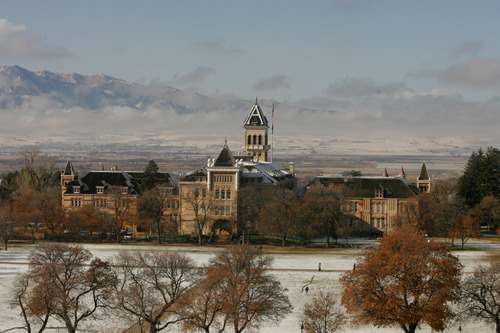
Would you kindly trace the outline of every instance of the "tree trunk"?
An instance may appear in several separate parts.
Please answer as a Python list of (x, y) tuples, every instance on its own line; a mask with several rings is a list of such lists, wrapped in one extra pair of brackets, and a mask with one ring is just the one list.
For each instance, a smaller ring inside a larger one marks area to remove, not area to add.
[(286, 245), (286, 234), (283, 234), (282, 241), (282, 247), (285, 247)]
[(159, 221), (157, 221), (157, 225), (158, 237), (158, 244), (161, 244), (161, 222)]

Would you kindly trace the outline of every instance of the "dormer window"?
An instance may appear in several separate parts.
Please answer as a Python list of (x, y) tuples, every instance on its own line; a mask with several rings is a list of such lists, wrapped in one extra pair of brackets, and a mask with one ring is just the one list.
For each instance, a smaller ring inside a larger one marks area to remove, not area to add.
[(375, 198), (383, 198), (384, 196), (384, 191), (382, 190), (376, 190), (375, 193)]
[(128, 188), (126, 187), (125, 186), (122, 190), (122, 194), (127, 194), (128, 192)]
[(99, 194), (103, 194), (104, 192), (104, 186), (97, 186), (96, 189), (96, 193)]
[(78, 194), (80, 193), (80, 186), (73, 186), (73, 193)]

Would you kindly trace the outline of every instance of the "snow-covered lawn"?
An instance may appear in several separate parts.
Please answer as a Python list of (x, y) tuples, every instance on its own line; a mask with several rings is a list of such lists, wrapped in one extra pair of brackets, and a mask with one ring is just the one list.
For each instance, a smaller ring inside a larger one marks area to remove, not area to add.
[[(289, 333), (300, 332), (299, 315), (305, 303), (321, 290), (332, 290), (340, 295), (340, 285), (338, 281), (343, 272), (352, 268), (357, 256), (361, 253), (362, 249), (357, 248), (347, 249), (334, 249), (326, 250), (322, 249), (268, 248), (264, 247), (264, 253), (273, 256), (275, 260), (272, 267), (271, 273), (275, 275), (286, 289), (294, 308), (292, 313), (279, 323), (271, 323), (260, 331), (266, 333), (285, 332)], [(14, 245), (9, 247), (9, 251), (0, 251), (0, 332), (23, 324), (18, 309), (11, 309), (8, 303), (10, 291), (17, 274), (27, 269), (27, 257), (32, 245)], [(200, 265), (206, 264), (211, 256), (218, 251), (223, 250), (222, 247), (174, 246), (116, 245), (90, 245), (83, 245), (96, 256), (102, 259), (110, 259), (120, 250), (125, 249), (135, 251), (140, 250), (157, 251), (167, 249), (185, 253), (192, 257), (194, 261)], [(476, 264), (488, 260), (495, 256), (497, 261), (500, 253), (500, 242), (481, 240), (472, 240), (466, 245), (467, 250), (454, 252), (460, 259), (463, 265), (465, 273), (471, 272)], [(115, 317), (106, 316), (98, 319), (91, 323), (86, 323), (85, 332), (121, 332), (132, 324)], [(355, 327), (345, 326), (344, 332), (401, 332), (400, 328), (393, 328)], [(463, 332), (484, 331), (494, 331), (493, 327), (478, 323), (462, 323)], [(310, 281), (314, 277), (308, 296), (301, 292), (303, 285)], [(446, 332), (458, 332), (458, 327), (450, 327)], [(428, 327), (421, 327), (421, 332), (432, 332)], [(322, 271), (318, 273), (318, 263), (321, 263)], [(53, 326), (63, 326), (58, 323), (52, 322)], [(47, 332), (57, 332), (57, 327)], [(8, 332), (24, 332), (22, 329)], [(66, 331), (61, 327), (60, 332)]]

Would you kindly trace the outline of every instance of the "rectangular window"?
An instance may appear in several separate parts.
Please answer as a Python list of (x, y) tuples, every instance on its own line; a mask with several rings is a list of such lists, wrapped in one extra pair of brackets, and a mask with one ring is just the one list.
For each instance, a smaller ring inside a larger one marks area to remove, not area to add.
[(358, 202), (355, 202), (355, 204), (354, 208), (355, 212), (358, 212), (358, 207), (359, 209), (358, 204)]
[(229, 200), (231, 199), (231, 190), (226, 190), (226, 199)]
[(381, 212), (381, 204), (379, 203), (377, 203), (377, 212)]
[(74, 186), (73, 189), (73, 193), (79, 194), (80, 192), (80, 186)]
[(221, 190), (220, 195), (221, 193), (221, 199), (224, 200), (225, 198), (225, 190)]
[(102, 194), (104, 191), (104, 187), (102, 186), (98, 186), (97, 188), (96, 186), (96, 191), (98, 194)]
[(382, 212), (385, 213), (386, 213), (386, 203), (382, 203)]
[(206, 198), (207, 194), (207, 190), (206, 189), (202, 189), (202, 197), (205, 198)]
[(232, 207), (228, 206), (226, 208), (226, 214), (227, 216), (231, 215), (231, 208)]
[(376, 190), (375, 197), (378, 198), (383, 198), (383, 190)]
[(220, 190), (215, 190), (215, 199), (219, 199), (220, 197)]

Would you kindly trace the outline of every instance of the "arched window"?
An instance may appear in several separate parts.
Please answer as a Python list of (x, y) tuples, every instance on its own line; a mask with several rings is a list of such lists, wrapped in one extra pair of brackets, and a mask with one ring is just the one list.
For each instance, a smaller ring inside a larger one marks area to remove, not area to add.
[(257, 143), (257, 137), (255, 134), (253, 137), (253, 144), (256, 145)]
[(251, 135), (248, 135), (248, 137), (247, 144), (250, 145), (251, 143)]
[(259, 135), (258, 140), (258, 144), (261, 145), (262, 145), (262, 135)]

